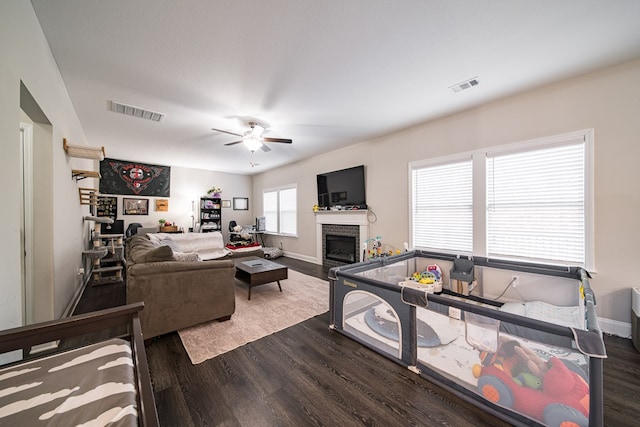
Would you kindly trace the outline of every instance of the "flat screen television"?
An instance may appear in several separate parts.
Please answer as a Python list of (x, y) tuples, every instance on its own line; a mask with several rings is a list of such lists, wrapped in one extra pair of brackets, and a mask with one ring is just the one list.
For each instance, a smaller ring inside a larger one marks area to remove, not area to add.
[(335, 209), (367, 209), (366, 203), (365, 180), (364, 165), (354, 167), (320, 174), (317, 175), (318, 208), (322, 210)]

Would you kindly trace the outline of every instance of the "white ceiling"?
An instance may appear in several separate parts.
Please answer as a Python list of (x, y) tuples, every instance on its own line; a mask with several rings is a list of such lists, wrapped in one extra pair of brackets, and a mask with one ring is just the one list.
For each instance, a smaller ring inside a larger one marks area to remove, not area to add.
[[(485, 0), (56, 0), (31, 0), (90, 144), (105, 147), (108, 157), (167, 165), (252, 174), (358, 142), (544, 84), (640, 57), (640, 0), (534, 0), (527, 1)], [(293, 145), (269, 144), (273, 151), (251, 153), (241, 144), (228, 147), (223, 145), (239, 138), (210, 130), (213, 126), (242, 134), (248, 117), (271, 125), (265, 136), (294, 139)], [(113, 113), (107, 109), (113, 100), (167, 114), (159, 123)], [(448, 87), (477, 75), (481, 85), (455, 94)], [(251, 168), (250, 160), (261, 164)]]

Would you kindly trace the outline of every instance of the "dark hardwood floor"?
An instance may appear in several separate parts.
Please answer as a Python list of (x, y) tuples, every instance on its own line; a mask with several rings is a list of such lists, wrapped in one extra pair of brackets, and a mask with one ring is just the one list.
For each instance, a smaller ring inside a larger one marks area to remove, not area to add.
[[(325, 313), (200, 364), (192, 365), (176, 332), (153, 339), (146, 347), (160, 423), (164, 426), (406, 426), (500, 426), (508, 424), (476, 407), (350, 339), (328, 329), (329, 315)], [(604, 364), (604, 417), (606, 426), (637, 426), (640, 422), (640, 353), (636, 352), (630, 340), (606, 335), (605, 340), (609, 357)], [(77, 313), (123, 304), (125, 288), (121, 283), (101, 286), (88, 286), (77, 308)], [(320, 266), (281, 256), (277, 261), (303, 273), (326, 279), (328, 271)]]

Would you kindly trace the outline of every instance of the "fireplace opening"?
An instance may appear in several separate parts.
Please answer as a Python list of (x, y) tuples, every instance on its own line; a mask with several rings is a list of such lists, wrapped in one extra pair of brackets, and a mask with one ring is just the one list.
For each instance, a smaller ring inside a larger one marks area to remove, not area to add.
[(348, 263), (352, 263), (356, 262), (356, 238), (351, 236), (334, 235), (328, 234), (325, 236), (326, 248), (326, 259), (331, 260)]

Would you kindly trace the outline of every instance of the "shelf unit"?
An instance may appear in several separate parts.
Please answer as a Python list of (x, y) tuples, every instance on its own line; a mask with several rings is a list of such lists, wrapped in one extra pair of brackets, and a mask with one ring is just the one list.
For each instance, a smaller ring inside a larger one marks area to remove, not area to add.
[(73, 169), (72, 172), (72, 178), (75, 178), (77, 182), (78, 181), (87, 178), (95, 178), (100, 179), (101, 177), (100, 173), (97, 171), (92, 171)]
[[(63, 137), (63, 148), (66, 154), (71, 157), (99, 160), (99, 161), (104, 160), (106, 154), (103, 147), (77, 146), (68, 144), (67, 139)], [(96, 206), (98, 202), (98, 189), (92, 188), (79, 188), (79, 194), (80, 204), (85, 205)], [(88, 178), (93, 178), (100, 179), (101, 177), (99, 171), (84, 170), (78, 169), (71, 169), (71, 177), (77, 181)]]
[(204, 197), (200, 197), (200, 214), (199, 218), (201, 226), (200, 227), (201, 232), (222, 231), (221, 223), (222, 224), (221, 212), (222, 214), (221, 205), (221, 198)]
[(95, 221), (91, 239), (93, 248), (83, 251), (83, 256), (91, 262), (91, 272), (93, 275), (93, 285), (100, 285), (122, 281), (125, 266), (123, 234), (101, 234), (101, 224), (113, 222), (106, 218), (102, 218), (87, 216), (85, 220)]
[(106, 155), (104, 147), (78, 146), (68, 144), (66, 138), (63, 138), (63, 147), (65, 151), (68, 155), (72, 157), (99, 160), (104, 160)]
[(93, 188), (78, 188), (79, 194), (80, 204), (83, 205), (97, 206), (98, 202), (98, 190)]

